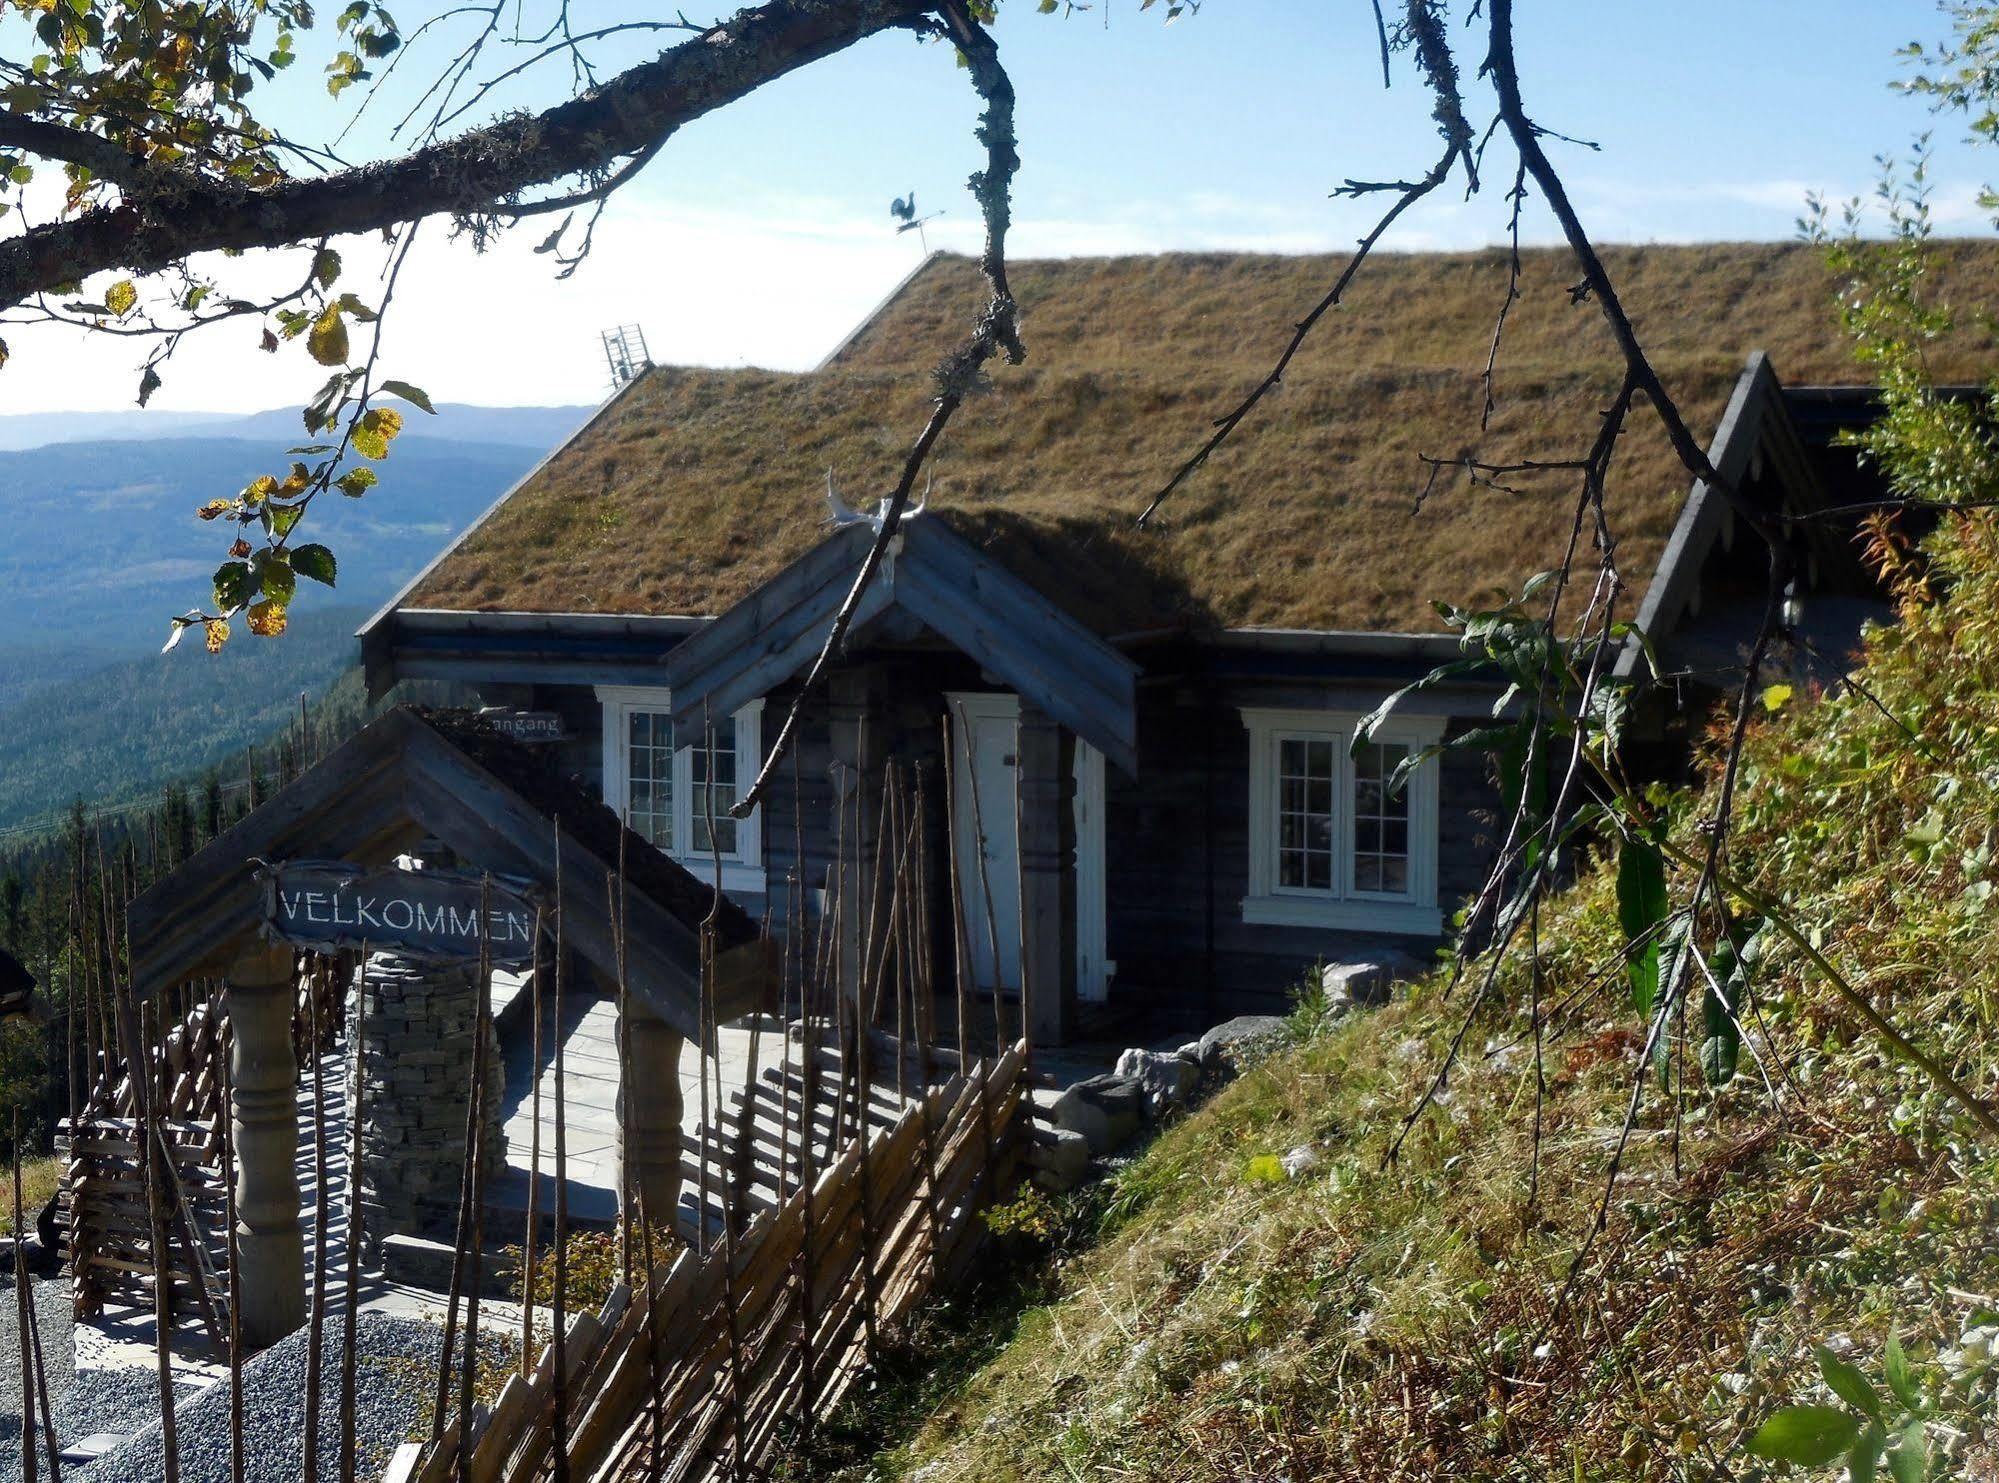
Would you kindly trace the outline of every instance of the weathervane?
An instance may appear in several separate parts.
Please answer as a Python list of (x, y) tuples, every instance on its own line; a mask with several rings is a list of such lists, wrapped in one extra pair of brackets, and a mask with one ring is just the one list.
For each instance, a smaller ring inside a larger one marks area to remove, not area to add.
[(916, 229), (926, 257), (928, 254), (927, 234), (924, 229), (927, 222), (936, 219), (944, 213), (940, 211), (921, 217), (917, 216), (915, 192), (912, 188), (906, 197), (898, 197), (891, 203), (890, 214), (899, 224), (896, 229), (898, 236)]

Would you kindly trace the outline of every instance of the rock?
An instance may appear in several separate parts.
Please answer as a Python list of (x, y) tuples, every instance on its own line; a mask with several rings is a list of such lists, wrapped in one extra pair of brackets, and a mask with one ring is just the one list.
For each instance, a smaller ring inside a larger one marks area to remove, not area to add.
[(1330, 1004), (1338, 1008), (1377, 1007), (1390, 1001), (1392, 984), (1417, 976), (1424, 966), (1410, 955), (1397, 951), (1388, 951), (1366, 960), (1321, 965), (1320, 984)]
[(1246, 1050), (1258, 1042), (1275, 1040), (1286, 1032), (1286, 1022), (1280, 1017), (1268, 1015), (1245, 1015), (1233, 1018), (1214, 1027), (1201, 1037), (1197, 1047), (1199, 1065), (1208, 1070), (1221, 1070), (1240, 1063)]
[(1201, 1075), (1202, 1069), (1198, 1062), (1182, 1058), (1178, 1053), (1161, 1053), (1131, 1047), (1122, 1053), (1115, 1067), (1114, 1074), (1137, 1082), (1142, 1091), (1144, 1109), (1147, 1115), (1156, 1119), (1175, 1107), (1185, 1105)]
[(1295, 1180), (1319, 1166), (1322, 1160), (1317, 1150), (1309, 1145), (1299, 1145), (1287, 1152), (1280, 1160), (1287, 1178)]
[(1036, 1183), (1053, 1192), (1065, 1192), (1078, 1186), (1087, 1177), (1093, 1156), (1089, 1141), (1080, 1133), (1061, 1128), (1036, 1125), (1027, 1146), (1027, 1159)]
[(1144, 1093), (1135, 1081), (1112, 1074), (1104, 1074), (1075, 1083), (1057, 1099), (1052, 1110), (1057, 1127), (1082, 1135), (1095, 1155), (1110, 1153), (1138, 1130)]

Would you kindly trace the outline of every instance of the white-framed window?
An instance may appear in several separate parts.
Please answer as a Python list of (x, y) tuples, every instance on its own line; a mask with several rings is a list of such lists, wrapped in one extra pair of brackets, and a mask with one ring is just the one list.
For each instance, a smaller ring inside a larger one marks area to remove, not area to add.
[(1427, 717), (1391, 717), (1378, 728), (1372, 740), (1353, 755), (1350, 744), (1361, 715), (1327, 711), (1244, 708), (1241, 713), (1250, 738), (1248, 892), (1242, 904), (1247, 923), (1417, 934), (1442, 930), (1437, 898), (1438, 759), (1426, 758), (1394, 789), (1388, 785), (1400, 762), (1442, 738), (1443, 721)]
[(603, 710), (603, 798), (634, 830), (698, 876), (710, 878), (719, 846), (722, 888), (728, 891), (763, 892), (760, 808), (739, 821), (728, 813), (761, 766), (762, 700), (750, 701), (714, 732), (712, 750), (707, 737), (691, 738), (676, 746), (667, 690), (647, 687), (597, 687)]

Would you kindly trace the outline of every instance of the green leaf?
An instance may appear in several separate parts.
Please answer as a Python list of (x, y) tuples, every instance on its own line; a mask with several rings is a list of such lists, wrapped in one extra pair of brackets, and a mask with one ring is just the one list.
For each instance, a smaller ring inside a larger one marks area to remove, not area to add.
[(1880, 1459), (1886, 1444), (1886, 1433), (1878, 1421), (1868, 1423), (1847, 1454), (1847, 1463), (1849, 1483), (1872, 1483), (1877, 1476)]
[(230, 561), (218, 568), (213, 578), (213, 590), (217, 607), (226, 613), (242, 607), (252, 593), (251, 567), (244, 561)]
[(412, 384), (398, 380), (385, 380), (380, 387), (383, 391), (410, 402), (431, 415), (435, 415), (435, 409), (427, 393)]
[(1649, 1021), (1660, 987), (1661, 933), (1667, 913), (1667, 891), (1663, 856), (1655, 842), (1641, 834), (1627, 836), (1620, 846), (1617, 893), (1620, 926), (1627, 941), (1627, 968), (1633, 1004), (1641, 1016)]
[(333, 554), (326, 546), (318, 544), (306, 544), (292, 550), (291, 566), (296, 573), (331, 587), (336, 584), (337, 563)]
[(379, 481), (376, 473), (372, 468), (358, 467), (348, 471), (335, 481), (335, 487), (344, 495), (354, 498), (359, 498), (369, 489), (375, 487)]
[(1862, 1429), (1862, 1419), (1839, 1407), (1817, 1404), (1785, 1407), (1767, 1419), (1747, 1443), (1747, 1450), (1757, 1458), (1788, 1461), (1811, 1467), (1827, 1466), (1847, 1452)]
[(1905, 1407), (1914, 1410), (1920, 1405), (1921, 1395), (1912, 1375), (1906, 1353), (1897, 1334), (1891, 1331), (1885, 1346), (1883, 1363), (1884, 1377), (1890, 1390)]
[(1894, 1450), (1888, 1454), (1889, 1471), (1896, 1483), (1923, 1483), (1928, 1473), (1928, 1454), (1924, 1422), (1919, 1418), (1910, 1421), (1899, 1434)]
[(1881, 1412), (1879, 1395), (1857, 1367), (1842, 1359), (1822, 1345), (1815, 1348), (1815, 1355), (1822, 1377), (1835, 1394), (1868, 1417), (1878, 1420)]
[(329, 248), (322, 248), (315, 255), (312, 272), (312, 276), (322, 288), (329, 287), (336, 281), (341, 270), (342, 261), (339, 253)]
[(296, 591), (296, 575), (286, 559), (287, 553), (279, 551), (267, 551), (259, 554), (258, 574), (263, 595), (281, 605), (288, 604)]

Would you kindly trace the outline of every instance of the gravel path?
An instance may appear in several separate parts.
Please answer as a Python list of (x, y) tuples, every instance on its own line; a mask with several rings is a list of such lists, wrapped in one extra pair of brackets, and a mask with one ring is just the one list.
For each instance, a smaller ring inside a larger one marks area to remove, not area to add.
[[(21, 1472), (22, 1368), (16, 1290), (10, 1274), (0, 1285), (0, 1480), (18, 1477)], [(71, 1387), (73, 1362), (70, 1288), (67, 1278), (31, 1279), (36, 1323), (41, 1339), (43, 1360), (48, 1369), (47, 1390), (60, 1419), (64, 1398)], [(46, 1448), (38, 1446), (38, 1456), (46, 1458)], [(37, 1433), (42, 1432), (38, 1413)]]
[[(378, 1477), (399, 1442), (411, 1438), (427, 1419), (443, 1329), (431, 1322), (363, 1313), (357, 1334), (356, 1413), (359, 1473)], [(244, 1368), (246, 1450), (253, 1479), (288, 1480), (302, 1476), (307, 1340), (303, 1329), (251, 1360)], [(230, 1454), (229, 1388), (225, 1379), (176, 1406), (179, 1468), (182, 1483), (228, 1483)], [(340, 1430), (338, 1374), (345, 1316), (329, 1314), (322, 1346), (322, 1394), (316, 1443), (321, 1477), (337, 1477)], [(155, 1483), (164, 1474), (161, 1434), (156, 1419), (82, 1475), (92, 1483)], [(507, 1362), (511, 1346), (491, 1333), (481, 1335), (483, 1361), (497, 1368)]]

